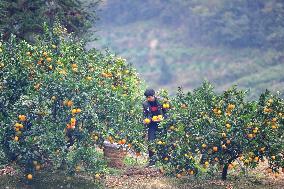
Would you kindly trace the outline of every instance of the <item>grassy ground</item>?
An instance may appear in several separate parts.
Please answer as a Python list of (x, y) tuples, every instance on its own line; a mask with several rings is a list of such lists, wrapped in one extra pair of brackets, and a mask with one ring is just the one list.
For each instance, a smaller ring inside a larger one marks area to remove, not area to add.
[(98, 181), (89, 176), (84, 176), (80, 174), (71, 177), (63, 173), (62, 171), (52, 172), (46, 170), (38, 173), (31, 183), (27, 183), (20, 174), (8, 175), (4, 175), (0, 176), (0, 189), (16, 189), (20, 188), (35, 189), (55, 189), (59, 188), (82, 189), (105, 188), (111, 188), (118, 189), (123, 188), (127, 189), (144, 188), (149, 189), (153, 188), (160, 189), (160, 188), (167, 189), (183, 188), (208, 189), (256, 189), (254, 188), (261, 189), (284, 189), (284, 174), (280, 173), (280, 177), (276, 178), (273, 175), (265, 174), (266, 164), (263, 164), (256, 169), (258, 170), (249, 171), (247, 175), (239, 175), (236, 170), (229, 172), (229, 176), (227, 181), (222, 181), (220, 178), (221, 174), (217, 173), (210, 175), (183, 177), (179, 179), (161, 174), (157, 168), (146, 168), (146, 158), (135, 158), (128, 156), (124, 161), (126, 165), (123, 169), (118, 169), (110, 168), (110, 173), (105, 178)]

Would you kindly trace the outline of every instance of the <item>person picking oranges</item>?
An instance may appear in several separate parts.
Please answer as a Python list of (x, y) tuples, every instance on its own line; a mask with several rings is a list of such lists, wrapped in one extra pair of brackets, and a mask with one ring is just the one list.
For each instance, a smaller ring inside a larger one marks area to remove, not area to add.
[[(143, 112), (144, 118), (143, 122), (146, 127), (147, 127), (148, 131), (148, 141), (150, 142), (156, 139), (156, 135), (158, 131), (158, 125), (164, 118), (163, 108), (161, 104), (158, 100), (158, 99), (155, 95), (155, 91), (152, 89), (148, 89), (144, 92), (145, 98), (146, 96), (146, 101), (143, 102)], [(154, 157), (154, 153), (150, 148), (149, 150), (149, 157), (150, 161), (149, 162), (149, 166), (153, 166), (155, 163)]]

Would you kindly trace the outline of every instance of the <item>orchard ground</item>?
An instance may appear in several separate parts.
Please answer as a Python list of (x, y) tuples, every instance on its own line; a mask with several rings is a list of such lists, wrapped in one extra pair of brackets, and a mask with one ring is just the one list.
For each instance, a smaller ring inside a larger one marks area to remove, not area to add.
[(40, 172), (31, 185), (27, 185), (18, 173), (14, 169), (13, 165), (7, 166), (0, 171), (0, 187), (9, 189), (26, 188), (32, 189), (41, 188), (46, 188), (50, 189), (54, 188), (76, 188), (80, 189), (95, 188), (159, 188), (167, 189), (182, 188), (203, 188), (207, 189), (222, 188), (226, 189), (233, 188), (252, 188), (265, 189), (269, 188), (278, 189), (283, 188), (284, 184), (284, 175), (282, 172), (277, 179), (265, 171), (267, 162), (261, 163), (257, 169), (253, 170), (247, 170), (247, 175), (240, 175), (237, 169), (230, 171), (228, 179), (222, 182), (221, 178), (207, 174), (200, 176), (187, 176), (180, 178), (169, 177), (161, 173), (157, 167), (153, 168), (147, 168), (146, 165), (147, 160), (144, 155), (138, 158), (134, 156), (128, 155), (124, 161), (126, 166), (121, 169), (116, 169), (112, 168), (110, 171), (111, 173), (104, 178), (98, 181), (95, 179), (80, 173), (77, 174), (71, 177), (62, 172), (58, 171), (52, 173), (48, 170), (44, 170)]

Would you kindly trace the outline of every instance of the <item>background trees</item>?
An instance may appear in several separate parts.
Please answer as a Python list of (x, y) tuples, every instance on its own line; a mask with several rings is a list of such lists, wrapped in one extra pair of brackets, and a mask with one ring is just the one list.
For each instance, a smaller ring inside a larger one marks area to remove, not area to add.
[(43, 33), (43, 23), (45, 22), (52, 27), (55, 23), (57, 21), (64, 25), (67, 28), (68, 32), (74, 32), (81, 35), (86, 32), (89, 27), (93, 25), (96, 18), (95, 13), (96, 13), (95, 8), (99, 1), (90, 1), (72, 0), (58, 1), (50, 0), (46, 1), (38, 0), (31, 1), (27, 0), (15, 0), (11, 1), (7, 0), (0, 1), (0, 12), (1, 16), (0, 27), (0, 31), (6, 39), (12, 33), (19, 37), (30, 41), (34, 39), (35, 35)]

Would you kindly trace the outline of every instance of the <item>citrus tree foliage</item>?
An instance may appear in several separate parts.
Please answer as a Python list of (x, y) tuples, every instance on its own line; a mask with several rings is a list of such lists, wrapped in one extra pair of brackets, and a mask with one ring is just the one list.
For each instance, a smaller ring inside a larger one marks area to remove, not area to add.
[(259, 102), (253, 101), (245, 101), (245, 92), (238, 90), (234, 87), (226, 91), (222, 94), (216, 94), (210, 84), (204, 83), (201, 87), (190, 93), (184, 94), (181, 89), (171, 103), (171, 109), (168, 114), (168, 118), (160, 126), (160, 132), (159, 137), (155, 142), (154, 146), (157, 158), (170, 172), (174, 173), (179, 177), (186, 174), (191, 175), (218, 165), (223, 167), (222, 178), (226, 179), (228, 169), (234, 168), (240, 161), (240, 165), (255, 168), (259, 163), (265, 159), (269, 161), (268, 171), (278, 173), (280, 168), (284, 166), (284, 140), (283, 136), (284, 126), (284, 118), (282, 114), (284, 110), (284, 100), (267, 92), (261, 95)]
[(140, 151), (143, 146), (141, 133), (143, 126), (140, 119), (141, 113), (140, 100), (141, 82), (135, 70), (123, 59), (108, 52), (104, 53), (94, 49), (87, 52), (84, 48), (85, 44), (81, 41), (77, 41), (72, 35), (66, 33), (66, 29), (59, 26), (52, 29), (45, 28), (45, 33), (42, 39), (32, 45), (24, 41), (19, 41), (13, 36), (6, 42), (1, 41), (0, 52), (0, 125), (1, 150), (9, 160), (12, 160), (23, 167), (26, 174), (32, 174), (47, 164), (55, 168), (66, 168), (70, 174), (79, 171), (86, 171), (96, 173), (106, 172), (106, 166), (94, 146), (102, 146), (105, 140), (127, 145), (136, 151)]

